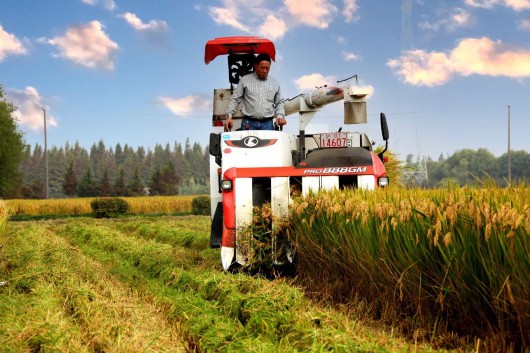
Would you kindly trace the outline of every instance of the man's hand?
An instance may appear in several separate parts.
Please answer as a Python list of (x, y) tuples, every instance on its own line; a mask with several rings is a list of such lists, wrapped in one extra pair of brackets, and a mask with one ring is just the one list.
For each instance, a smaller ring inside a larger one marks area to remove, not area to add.
[(231, 117), (228, 117), (225, 122), (224, 127), (224, 131), (227, 132), (231, 131), (232, 127), (233, 127), (233, 123)]
[(281, 116), (278, 116), (276, 122), (277, 125), (279, 126), (283, 126), (287, 124), (287, 122), (285, 118)]

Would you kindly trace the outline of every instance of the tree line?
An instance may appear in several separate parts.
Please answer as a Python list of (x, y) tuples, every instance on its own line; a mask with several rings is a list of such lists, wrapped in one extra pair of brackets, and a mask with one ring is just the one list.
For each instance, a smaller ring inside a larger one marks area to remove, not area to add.
[(73, 146), (68, 143), (63, 147), (54, 146), (46, 153), (38, 143), (33, 147), (26, 145), (23, 134), (19, 129), (14, 113), (17, 108), (5, 98), (3, 88), (0, 83), (0, 198), (46, 198), (47, 184), (49, 197), (56, 198), (64, 197), (157, 195), (202, 194), (209, 192), (209, 155), (207, 147), (203, 149), (199, 143), (191, 144), (188, 138), (184, 146), (180, 143), (162, 145), (157, 144), (152, 151), (141, 146), (135, 149), (127, 145), (116, 144), (113, 148), (107, 148), (102, 140), (93, 144), (89, 152), (77, 142)]
[[(175, 195), (180, 194), (200, 194), (209, 192), (209, 152), (198, 143), (191, 144), (188, 139), (183, 147), (180, 143), (162, 145), (158, 144), (152, 149), (146, 149), (141, 146), (135, 149), (127, 145), (118, 144), (108, 149), (103, 141), (93, 144), (89, 151), (76, 142), (73, 146), (68, 143), (63, 147), (54, 146), (48, 150), (48, 174), (49, 196), (53, 198), (99, 196)], [(38, 144), (33, 147), (25, 146), (20, 166), (21, 178), (17, 196), (24, 198), (46, 198), (45, 179), (46, 181), (45, 150)]]
[[(497, 158), (485, 148), (480, 148), (477, 150), (467, 149), (459, 150), (450, 156), (441, 154), (437, 161), (431, 158), (427, 158), (424, 163), (428, 179), (419, 183), (422, 186), (431, 188), (451, 184), (463, 186), (464, 185), (473, 185), (486, 180), (505, 187), (508, 183), (508, 170), (510, 169), (511, 183), (530, 182), (530, 154), (524, 150), (518, 151), (510, 151), (510, 157), (507, 152)], [(412, 155), (408, 155), (403, 166), (403, 171), (406, 172), (421, 170), (420, 165), (422, 161)], [(413, 178), (409, 178), (407, 185), (417, 186), (418, 181)]]
[(20, 180), (19, 164), (22, 159), (22, 152), (24, 144), (23, 135), (16, 124), (16, 120), (12, 115), (17, 110), (13, 104), (5, 99), (4, 94), (3, 87), (0, 83), (0, 198), (12, 196), (17, 188)]

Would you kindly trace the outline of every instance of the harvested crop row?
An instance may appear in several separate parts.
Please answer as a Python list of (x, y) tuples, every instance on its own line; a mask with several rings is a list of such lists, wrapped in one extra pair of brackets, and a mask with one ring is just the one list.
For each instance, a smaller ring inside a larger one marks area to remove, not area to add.
[(158, 308), (110, 274), (104, 266), (86, 257), (76, 248), (39, 225), (28, 227), (25, 223), (11, 226), (6, 261), (1, 271), (8, 283), (0, 290), (0, 309), (3, 318), (4, 348), (21, 351), (27, 350), (94, 351), (152, 351), (157, 352), (184, 351), (179, 327), (167, 321)]
[[(347, 352), (363, 350), (374, 351), (384, 347), (403, 348), (407, 344), (394, 337), (390, 339), (383, 332), (366, 328), (361, 323), (335, 311), (321, 308), (307, 300), (301, 291), (283, 280), (272, 281), (241, 275), (227, 275), (220, 272), (217, 258), (208, 260), (217, 250), (188, 248), (155, 240), (156, 236), (145, 238), (138, 234), (119, 231), (118, 222), (128, 223), (128, 220), (106, 220), (78, 219), (68, 221), (54, 227), (54, 231), (75, 245), (79, 250), (104, 263), (122, 281), (142, 295), (151, 297), (169, 321), (180, 322), (185, 333), (187, 349), (198, 349), (206, 351), (314, 351), (331, 350), (339, 352)], [(204, 233), (201, 239), (207, 239), (208, 234)]]
[[(162, 222), (158, 219), (136, 218), (127, 223), (121, 222), (115, 222), (116, 229), (131, 236), (139, 237), (145, 239), (151, 239), (158, 242), (181, 247), (199, 250), (205, 249), (209, 247), (209, 241), (204, 235), (210, 231), (210, 219), (206, 217), (188, 216), (176, 217), (164, 217)], [(105, 224), (109, 227), (113, 226), (111, 221)]]

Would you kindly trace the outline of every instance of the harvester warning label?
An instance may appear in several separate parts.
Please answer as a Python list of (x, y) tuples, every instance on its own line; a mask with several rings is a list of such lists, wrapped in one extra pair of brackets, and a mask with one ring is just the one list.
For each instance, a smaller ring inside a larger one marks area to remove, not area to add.
[(304, 169), (304, 174), (331, 174), (352, 173), (366, 173), (367, 169), (367, 167), (334, 167), (332, 168), (308, 169)]

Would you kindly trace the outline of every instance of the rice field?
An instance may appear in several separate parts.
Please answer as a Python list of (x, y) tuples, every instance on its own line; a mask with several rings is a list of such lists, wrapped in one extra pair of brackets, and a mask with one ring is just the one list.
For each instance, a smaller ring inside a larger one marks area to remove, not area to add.
[[(90, 214), (90, 199), (24, 201), (14, 200), (0, 201), (0, 315), (0, 345), (12, 351), (41, 350), (124, 351), (432, 351), (448, 349), (483, 352), (528, 352), (530, 345), (530, 189), (525, 185), (502, 188), (491, 185), (482, 188), (456, 188), (429, 190), (391, 188), (370, 192), (359, 190), (329, 191), (294, 199), (286, 230), (296, 249), (297, 278), (268, 280), (258, 277), (221, 273), (218, 249), (208, 249), (210, 217), (206, 216), (131, 217), (123, 219), (98, 220), (86, 217), (22, 222), (7, 221), (9, 214)], [(190, 212), (193, 197), (127, 198), (134, 214)], [(255, 223), (269, 224), (270, 209), (264, 207)], [(156, 318), (141, 325), (137, 321), (144, 316)]]
[[(80, 215), (92, 213), (90, 202), (95, 198), (72, 198), (70, 199), (27, 200), (26, 199), (6, 200), (4, 202), (10, 214), (16, 216), (56, 215)], [(195, 196), (151, 196), (129, 197), (123, 197), (130, 205), (130, 212), (137, 214), (145, 214), (160, 213), (171, 214), (176, 213), (191, 212), (191, 208), (192, 201)]]
[(483, 338), (493, 351), (500, 347), (504, 350), (530, 348), (530, 203), (530, 187), (522, 186), (503, 188), (496, 187), (425, 190), (389, 189), (370, 192), (359, 190), (347, 190), (315, 194), (295, 200), (292, 206), (291, 218), (292, 234), (298, 255), (299, 275), (302, 284), (321, 297), (344, 303), (362, 299), (372, 304), (374, 315), (401, 325), (415, 335), (435, 337), (453, 332)]
[(439, 351), (422, 342), (409, 342), (386, 328), (361, 319), (350, 311), (333, 308), (325, 304), (313, 301), (289, 280), (282, 278), (270, 280), (257, 276), (225, 274), (221, 271), (218, 249), (209, 249), (209, 232), (210, 218), (206, 216), (175, 216), (147, 217), (137, 216), (117, 219), (98, 219), (82, 217), (35, 221), (9, 221), (4, 234), (0, 235), (0, 351), (11, 352), (322, 352), (396, 352), (413, 351), (432, 352)]

